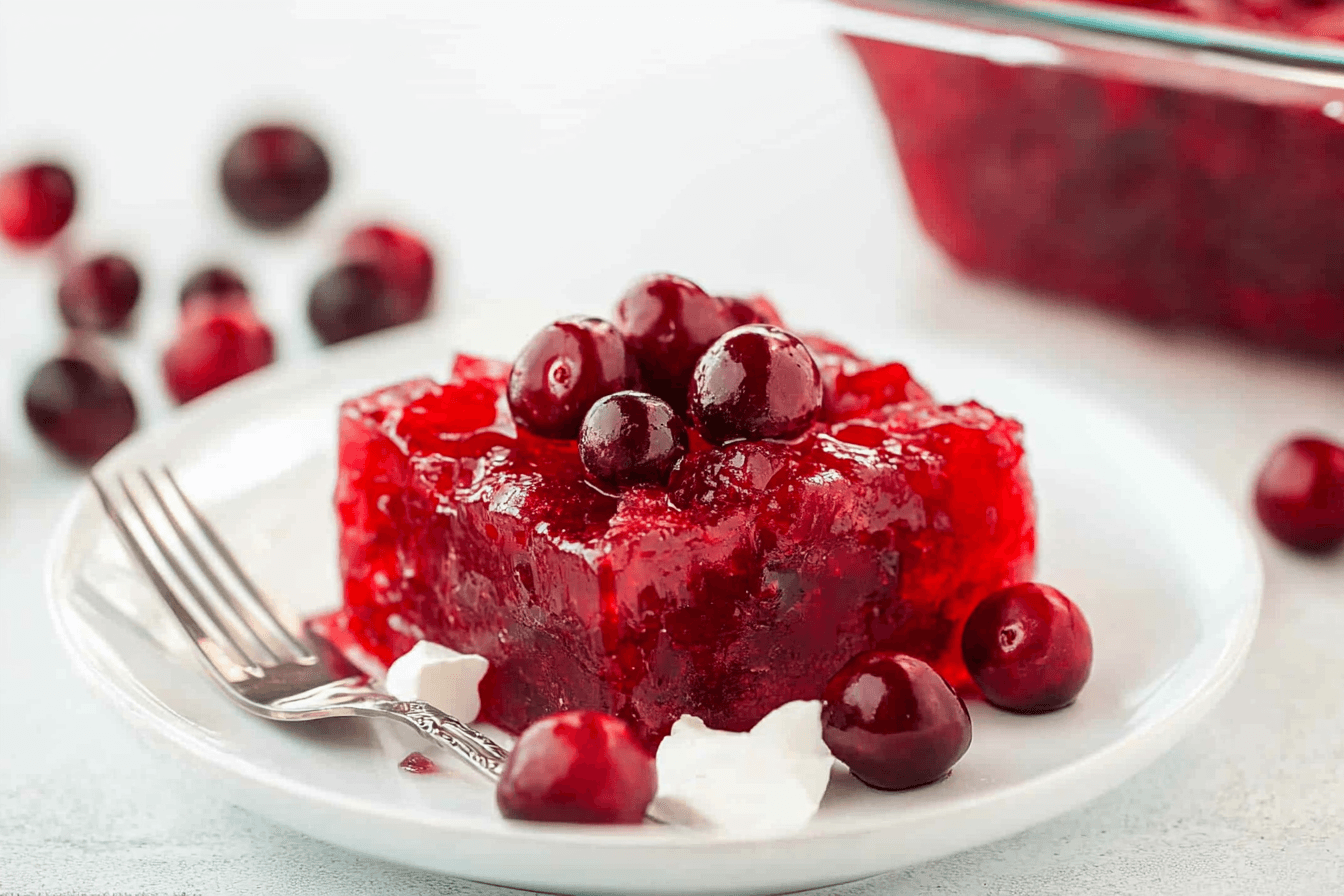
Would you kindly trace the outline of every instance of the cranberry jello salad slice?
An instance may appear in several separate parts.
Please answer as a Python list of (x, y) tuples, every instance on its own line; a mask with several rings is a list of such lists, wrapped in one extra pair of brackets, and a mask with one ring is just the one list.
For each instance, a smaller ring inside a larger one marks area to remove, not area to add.
[(482, 717), (516, 733), (543, 716), (569, 710), (596, 710), (624, 719), (639, 738), (653, 744), (685, 713), (716, 729), (745, 731), (789, 700), (817, 700), (834, 672), (864, 650), (891, 650), (923, 659), (958, 689), (972, 687), (959, 647), (966, 618), (985, 595), (1031, 576), (1034, 554), (1034, 513), (1019, 424), (975, 403), (940, 406), (901, 364), (875, 364), (828, 340), (788, 333), (767, 301), (713, 297), (688, 280), (664, 275), (641, 280), (622, 299), (613, 322), (571, 318), (548, 326), (524, 349), (516, 365), (459, 355), (446, 382), (415, 379), (345, 403), (340, 414), (337, 492), (345, 606), (325, 624), (329, 635), (385, 667), (423, 639), (490, 660), (481, 688)]

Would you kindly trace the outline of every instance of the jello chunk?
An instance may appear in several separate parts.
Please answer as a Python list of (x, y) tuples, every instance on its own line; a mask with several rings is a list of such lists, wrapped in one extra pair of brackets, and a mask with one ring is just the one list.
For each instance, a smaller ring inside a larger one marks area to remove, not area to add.
[(490, 670), (482, 684), (483, 717), (515, 732), (542, 716), (571, 709), (600, 710), (627, 720), (641, 739), (656, 740), (685, 712), (717, 729), (747, 730), (773, 708), (794, 699), (818, 699), (828, 679), (856, 654), (878, 647), (924, 658), (956, 686), (970, 683), (960, 655), (960, 627), (984, 595), (1031, 575), (1034, 549), (1033, 508), (1019, 425), (976, 404), (939, 406), (903, 370), (864, 362), (838, 344), (808, 339), (839, 420), (826, 415), (794, 441), (739, 441), (715, 448), (696, 436), (664, 486), (635, 486), (609, 496), (587, 484), (575, 442), (541, 439), (514, 427), (505, 397), (508, 365), (459, 357), (448, 383), (414, 380), (347, 403), (341, 410), (338, 505), (346, 605), (335, 622), (354, 643), (385, 665), (423, 638), (489, 658)]

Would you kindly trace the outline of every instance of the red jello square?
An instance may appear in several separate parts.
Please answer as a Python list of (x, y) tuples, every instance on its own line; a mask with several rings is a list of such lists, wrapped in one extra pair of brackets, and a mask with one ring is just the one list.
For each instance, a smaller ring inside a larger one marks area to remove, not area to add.
[(696, 439), (666, 488), (637, 488), (613, 498), (587, 485), (574, 443), (538, 439), (515, 429), (504, 396), (508, 365), (461, 356), (447, 384), (417, 379), (349, 402), (340, 410), (338, 508), (345, 605), (335, 621), (345, 636), (385, 665), (424, 638), (489, 658), (491, 667), (482, 687), (483, 717), (515, 732), (541, 716), (571, 708), (597, 709), (625, 718), (646, 738), (657, 739), (683, 712), (699, 716), (714, 728), (744, 730), (786, 700), (818, 698), (827, 679), (852, 656), (868, 648), (893, 648), (925, 658), (957, 686), (969, 685), (957, 643), (965, 617), (986, 592), (1030, 577), (1034, 553), (1034, 513), (1019, 424), (976, 404), (938, 406), (900, 364), (870, 365), (832, 342), (809, 340), (827, 384), (826, 417), (795, 443), (741, 442), (716, 448)]

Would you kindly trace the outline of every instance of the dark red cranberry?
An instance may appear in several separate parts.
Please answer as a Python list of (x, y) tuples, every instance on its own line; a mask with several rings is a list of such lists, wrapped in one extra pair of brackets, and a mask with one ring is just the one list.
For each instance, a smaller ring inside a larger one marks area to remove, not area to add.
[(1032, 583), (1022, 583), (998, 591), (985, 598), (971, 613), (962, 634), (962, 654), (969, 674), (990, 703), (1006, 710), (1031, 713), (1047, 712), (1065, 707), (1074, 701), (1089, 677), (1092, 659), (1092, 641), (1089, 625), (1076, 605), (1053, 587)]
[(51, 164), (32, 164), (5, 173), (0, 179), (0, 229), (9, 240), (21, 246), (31, 246), (47, 241), (61, 231), (69, 221), (75, 208), (76, 194), (73, 178), (65, 168)]
[(667, 484), (672, 468), (688, 451), (688, 438), (685, 426), (670, 405), (655, 396), (635, 391), (622, 391), (600, 398), (584, 417), (579, 436), (580, 459), (588, 473), (599, 486), (614, 491), (638, 485), (662, 486)]
[(321, 146), (308, 134), (289, 125), (262, 125), (246, 131), (231, 143), (222, 160), (220, 176), (223, 193), (232, 209), (249, 224), (264, 229), (282, 228), (296, 223), (320, 201), (329, 188), (331, 177), (329, 161)]
[(377, 268), (387, 288), (399, 306), (398, 315), (405, 323), (422, 317), (429, 305), (434, 277), (434, 260), (424, 242), (416, 235), (408, 231), (384, 225), (368, 225), (352, 231), (343, 242), (342, 253), (345, 260), (370, 264)]
[(408, 322), (398, 316), (396, 302), (389, 296), (379, 270), (372, 264), (351, 262), (339, 265), (326, 273), (314, 284), (309, 296), (308, 315), (311, 325), (323, 343), (332, 344)]
[(811, 353), (799, 339), (776, 327), (750, 324), (727, 333), (705, 352), (694, 370), (689, 396), (690, 413), (701, 434), (709, 441), (721, 445), (735, 440), (788, 439), (801, 435), (814, 422), (822, 406), (823, 388), (820, 373)]
[(179, 403), (187, 402), (225, 383), (270, 364), (274, 357), (274, 342), (271, 332), (246, 305), (225, 309), (201, 304), (190, 307), (177, 337), (163, 357), (163, 371), (169, 391)]
[(639, 374), (636, 361), (620, 331), (603, 319), (574, 317), (561, 320), (546, 326), (530, 340), (515, 360), (508, 384), (508, 399), (516, 424), (534, 434), (546, 438), (575, 439), (585, 415), (598, 399), (615, 392), (639, 387)]
[(70, 327), (103, 330), (114, 330), (124, 326), (137, 302), (141, 287), (140, 277), (134, 266), (125, 258), (115, 255), (102, 255), (84, 262), (67, 271), (58, 289), (58, 307), (63, 318)]
[(638, 282), (627, 291), (618, 304), (615, 317), (616, 325), (626, 336), (636, 355), (646, 390), (669, 402), (678, 411), (685, 411), (688, 384), (698, 359), (713, 342), (738, 323), (722, 300), (709, 295), (691, 281), (671, 275), (655, 275)]
[(25, 411), (32, 428), (51, 446), (76, 463), (92, 464), (135, 429), (137, 418), (136, 406), (129, 390), (117, 374), (98, 361), (73, 357), (52, 359), (38, 369), (29, 382), (25, 392)]
[(1262, 467), (1255, 489), (1255, 507), (1260, 520), (1269, 532), (1286, 545), (1306, 552), (1321, 552), (1337, 548), (1344, 540), (1344, 448), (1320, 438), (1303, 436), (1291, 439), (1276, 448)]
[(635, 739), (627, 723), (614, 717), (594, 711), (570, 711), (546, 717), (526, 728), (505, 765), (496, 793), (498, 806), (504, 817), (521, 820), (580, 823), (640, 824), (648, 805), (655, 795), (657, 783), (654, 760)]
[(969, 748), (972, 734), (970, 717), (962, 700), (945, 680), (926, 663), (912, 656), (886, 651), (869, 651), (855, 657), (830, 679), (823, 692), (823, 739), (835, 757), (845, 763), (857, 778), (872, 787), (885, 790), (905, 790), (942, 779)]
[(409, 773), (420, 775), (437, 773), (440, 767), (431, 759), (418, 751), (409, 754), (398, 764), (398, 768)]
[(197, 271), (183, 284), (179, 295), (180, 305), (185, 306), (191, 301), (197, 298), (205, 298), (217, 301), (239, 298), (245, 298), (248, 292), (247, 285), (237, 273), (230, 269), (218, 266), (210, 266)]

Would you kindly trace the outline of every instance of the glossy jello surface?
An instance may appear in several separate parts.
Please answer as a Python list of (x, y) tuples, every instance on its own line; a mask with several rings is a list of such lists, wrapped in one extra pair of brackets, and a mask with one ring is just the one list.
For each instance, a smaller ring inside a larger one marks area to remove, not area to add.
[[(1255, 100), (1222, 94), (1216, 71), (1205, 72), (1201, 90), (1144, 83), (1142, 59), (1126, 60), (1127, 77), (1109, 77), (1060, 66), (1001, 65), (988, 60), (851, 36), (885, 114), (918, 218), (926, 231), (960, 266), (972, 272), (1007, 280), (1050, 295), (1088, 302), (1147, 321), (1229, 331), (1265, 344), (1336, 356), (1344, 353), (1344, 260), (1335, 248), (1344, 236), (1344, 175), (1335, 161), (1344, 150), (1344, 126), (1328, 114), (1333, 103)], [(1344, 27), (1344, 6), (1309, 7), (1284, 3), (1277, 29), (1298, 20), (1292, 16), (1329, 12)], [(1238, 9), (1247, 8), (1229, 2), (1210, 6), (1209, 10)]]
[(683, 712), (694, 714), (716, 728), (745, 730), (784, 701), (819, 698), (827, 679), (855, 654), (880, 645), (925, 658), (957, 685), (969, 684), (957, 640), (966, 617), (984, 594), (1031, 575), (1034, 549), (1034, 513), (1019, 424), (978, 405), (938, 406), (900, 364), (874, 366), (823, 340), (809, 340), (827, 389), (824, 417), (795, 442), (743, 441), (713, 448), (695, 432), (667, 487), (633, 487), (613, 498), (586, 483), (575, 442), (542, 439), (515, 428), (506, 403), (507, 364), (459, 356), (447, 384), (414, 380), (346, 403), (340, 417), (340, 471), (337, 492), (345, 602), (334, 628), (385, 665), (423, 638), (487, 657), (492, 665), (482, 685), (483, 717), (515, 732), (541, 716), (568, 709), (597, 709), (627, 720), (647, 740), (663, 735)]

